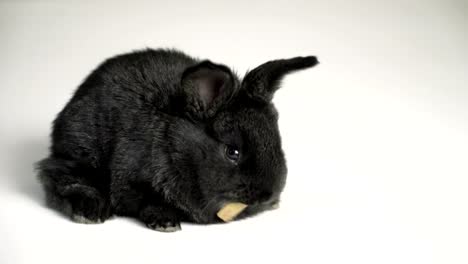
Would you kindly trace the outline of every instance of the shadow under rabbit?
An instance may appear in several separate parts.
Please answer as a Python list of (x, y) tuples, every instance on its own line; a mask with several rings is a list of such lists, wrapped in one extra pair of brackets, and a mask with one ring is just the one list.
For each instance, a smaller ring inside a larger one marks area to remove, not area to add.
[(13, 188), (15, 188), (17, 192), (44, 206), (45, 206), (44, 199), (45, 196), (41, 186), (37, 178), (37, 173), (35, 170), (36, 163), (48, 155), (48, 141), (45, 137), (44, 139), (29, 140), (22, 142), (16, 143), (14, 150), (11, 150), (12, 161), (10, 165), (11, 166), (9, 175), (13, 178), (10, 181), (14, 183)]

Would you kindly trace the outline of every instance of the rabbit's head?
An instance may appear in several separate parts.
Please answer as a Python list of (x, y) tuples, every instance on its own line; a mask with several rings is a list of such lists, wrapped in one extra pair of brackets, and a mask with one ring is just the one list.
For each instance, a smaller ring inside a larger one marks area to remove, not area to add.
[(180, 83), (183, 93), (185, 110), (180, 118), (171, 123), (168, 134), (171, 144), (170, 154), (171, 165), (180, 177), (171, 184), (166, 184), (165, 192), (171, 202), (184, 211), (191, 220), (202, 223), (218, 222), (216, 212), (227, 202), (239, 202), (249, 205), (239, 217), (245, 217), (270, 208), (278, 203), (280, 194), (284, 186), (287, 170), (277, 123), (278, 115), (271, 101), (274, 93), (279, 87), (279, 83), (284, 75), (293, 71), (312, 67), (318, 63), (315, 57), (310, 56), (267, 62), (247, 73), (241, 82), (227, 67), (204, 61), (185, 70)]

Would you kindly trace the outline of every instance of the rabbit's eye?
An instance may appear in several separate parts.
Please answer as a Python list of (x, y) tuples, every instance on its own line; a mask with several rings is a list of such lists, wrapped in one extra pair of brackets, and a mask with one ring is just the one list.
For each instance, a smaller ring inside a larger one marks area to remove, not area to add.
[(233, 162), (237, 162), (239, 160), (240, 156), (240, 152), (236, 146), (230, 145), (226, 145), (225, 152), (226, 157)]

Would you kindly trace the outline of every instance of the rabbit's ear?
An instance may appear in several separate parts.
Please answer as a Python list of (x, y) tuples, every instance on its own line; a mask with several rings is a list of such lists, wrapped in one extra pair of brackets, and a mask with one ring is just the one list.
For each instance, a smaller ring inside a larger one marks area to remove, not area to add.
[(187, 97), (187, 107), (192, 113), (199, 117), (208, 117), (213, 115), (225, 101), (229, 100), (233, 94), (236, 87), (236, 80), (230, 70), (226, 66), (215, 64), (209, 61), (204, 61), (187, 69), (182, 76), (182, 86)]
[(289, 59), (275, 60), (267, 62), (248, 72), (244, 78), (242, 85), (247, 92), (248, 95), (254, 99), (266, 102), (270, 102), (272, 99), (275, 91), (279, 88), (280, 82), (286, 74), (299, 70), (315, 66), (319, 63), (315, 56), (310, 56), (306, 57), (297, 57)]

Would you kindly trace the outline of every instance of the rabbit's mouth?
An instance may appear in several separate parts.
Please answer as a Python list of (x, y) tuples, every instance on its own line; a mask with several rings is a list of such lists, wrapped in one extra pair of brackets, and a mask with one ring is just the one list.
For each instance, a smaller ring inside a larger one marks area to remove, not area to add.
[(256, 215), (257, 214), (266, 211), (278, 209), (279, 207), (280, 200), (278, 198), (274, 198), (269, 200), (265, 202), (257, 203), (250, 205), (242, 212), (238, 215), (236, 219), (240, 219)]
[[(201, 213), (201, 217), (197, 217), (196, 222), (203, 223), (221, 223), (226, 221), (219, 218), (217, 214), (222, 210), (225, 205), (232, 203), (238, 203), (238, 200), (234, 199), (213, 199), (205, 206)], [(239, 213), (233, 220), (237, 220), (249, 217), (265, 211), (273, 210), (279, 207), (279, 198), (275, 198), (267, 201), (247, 204), (246, 208)]]
[(277, 209), (279, 206), (279, 196), (268, 197), (268, 200), (260, 199), (255, 202), (250, 201), (246, 201), (229, 195), (221, 195), (207, 201), (199, 210), (190, 210), (189, 214), (192, 221), (197, 223), (204, 224), (223, 223), (224, 221), (219, 218), (218, 214), (223, 207), (231, 203), (242, 203), (246, 205), (246, 208), (239, 213), (233, 220), (243, 219), (257, 214), (262, 212)]

